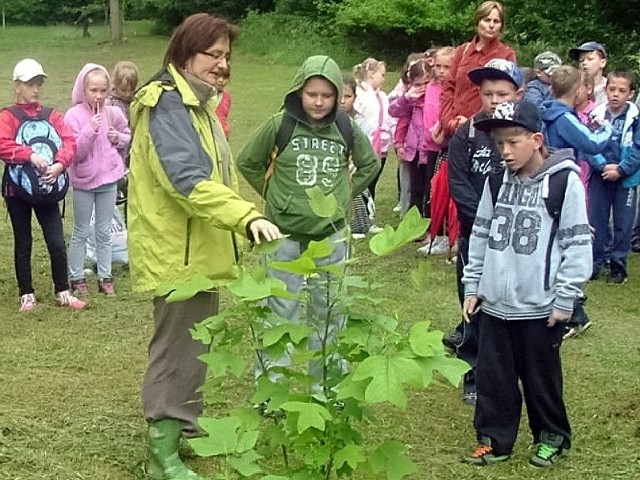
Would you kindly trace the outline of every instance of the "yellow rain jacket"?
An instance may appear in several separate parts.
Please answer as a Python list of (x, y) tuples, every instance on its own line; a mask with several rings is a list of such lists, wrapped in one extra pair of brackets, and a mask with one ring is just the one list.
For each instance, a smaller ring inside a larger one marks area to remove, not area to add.
[(250, 222), (261, 217), (254, 204), (244, 200), (237, 194), (237, 179), (228, 144), (215, 113), (215, 101), (211, 98), (202, 101), (181, 73), (170, 65), (137, 92), (131, 106), (131, 124), (133, 133), (128, 194), (128, 242), (132, 285), (135, 292), (155, 289), (160, 283), (185, 281), (198, 272), (212, 279), (231, 279), (237, 276), (238, 240), (236, 233), (247, 235)]

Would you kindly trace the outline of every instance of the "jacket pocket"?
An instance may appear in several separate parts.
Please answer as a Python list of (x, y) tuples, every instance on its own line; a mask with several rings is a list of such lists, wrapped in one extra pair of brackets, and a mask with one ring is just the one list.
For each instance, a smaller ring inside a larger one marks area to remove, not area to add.
[(191, 219), (188, 219), (187, 221), (186, 228), (185, 237), (184, 260), (184, 265), (187, 266), (189, 265), (190, 250), (191, 228)]

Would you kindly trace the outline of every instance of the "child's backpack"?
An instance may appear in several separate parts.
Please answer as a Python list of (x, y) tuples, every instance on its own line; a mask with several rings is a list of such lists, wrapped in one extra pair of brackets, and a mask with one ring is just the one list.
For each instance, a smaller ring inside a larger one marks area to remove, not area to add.
[[(42, 181), (42, 174), (29, 162), (17, 164), (6, 164), (2, 183), (5, 187), (10, 186), (17, 195), (32, 205), (36, 205), (57, 202), (64, 198), (69, 186), (69, 179), (67, 171), (63, 171), (52, 185)], [(7, 109), (21, 122), (18, 127), (15, 140), (17, 144), (30, 146), (34, 152), (44, 158), (49, 165), (53, 165), (57, 153), (62, 141), (58, 133), (49, 120), (53, 108), (42, 108), (35, 117), (31, 117), (18, 107), (14, 106)]]

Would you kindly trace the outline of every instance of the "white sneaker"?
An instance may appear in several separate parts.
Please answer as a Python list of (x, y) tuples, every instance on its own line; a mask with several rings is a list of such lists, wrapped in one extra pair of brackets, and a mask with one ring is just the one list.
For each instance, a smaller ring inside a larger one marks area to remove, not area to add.
[(400, 212), (402, 207), (400, 202), (399, 202), (393, 207), (392, 211), (396, 213)]
[(20, 307), (19, 312), (28, 312), (34, 309), (37, 305), (35, 296), (32, 292), (28, 294), (21, 295), (21, 303)]
[(56, 301), (59, 306), (77, 310), (83, 309), (86, 305), (85, 301), (79, 299), (71, 294), (69, 290), (65, 290), (60, 292), (56, 294)]
[(371, 226), (368, 233), (375, 234), (382, 232), (384, 229), (384, 228), (378, 226), (374, 224), (374, 225)]
[(448, 253), (450, 249), (446, 237), (442, 236), (436, 236), (432, 243), (428, 243), (418, 249), (418, 253), (425, 255), (439, 255)]
[(366, 237), (366, 234), (358, 233), (353, 233), (352, 236), (352, 238), (357, 240), (358, 239), (362, 239)]

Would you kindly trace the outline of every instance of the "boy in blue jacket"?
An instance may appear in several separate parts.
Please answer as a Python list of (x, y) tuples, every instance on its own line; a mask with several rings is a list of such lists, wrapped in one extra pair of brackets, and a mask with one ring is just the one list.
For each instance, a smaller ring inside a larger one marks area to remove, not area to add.
[(581, 72), (572, 66), (561, 66), (556, 69), (551, 77), (551, 90), (555, 98), (542, 103), (541, 109), (545, 130), (545, 138), (547, 145), (553, 148), (573, 148), (575, 158), (580, 158), (579, 154), (594, 155), (602, 152), (610, 138), (612, 131), (610, 126), (606, 123), (594, 133), (580, 121), (575, 110), (579, 97), (580, 89), (585, 88), (581, 79)]
[[(469, 262), (464, 271), (465, 298), (463, 308), (464, 319), (479, 323), (479, 342), (476, 378), (478, 395), (474, 421), (479, 445), (465, 462), (478, 465), (488, 465), (508, 460), (515, 442), (520, 421), (522, 396), (519, 385), (521, 381), (536, 452), (530, 459), (532, 466), (551, 467), (571, 445), (571, 430), (564, 403), (560, 350), (565, 322), (570, 319), (575, 301), (580, 297), (582, 285), (588, 280), (591, 269), (591, 244), (585, 204), (585, 194), (571, 150), (546, 151), (539, 111), (533, 103), (523, 100), (504, 102), (496, 108), (493, 117), (476, 123), (476, 128), (492, 133), (506, 166), (495, 201), (488, 180), (485, 184), (470, 239)], [(549, 181), (554, 174), (566, 175), (565, 195), (559, 216), (555, 219), (548, 210), (544, 199), (550, 195), (550, 187), (558, 188), (559, 183)]]
[(602, 154), (589, 157), (588, 160), (593, 171), (589, 185), (589, 218), (595, 230), (593, 253), (593, 265), (592, 280), (598, 279), (605, 260), (605, 249), (610, 213), (613, 220), (613, 247), (609, 255), (610, 263), (610, 273), (607, 279), (608, 284), (622, 284), (627, 280), (626, 263), (630, 246), (637, 201), (636, 187), (640, 182), (640, 124), (638, 107), (630, 101), (635, 93), (635, 75), (630, 72), (619, 71), (608, 74), (606, 90), (607, 103), (596, 107), (592, 113), (593, 118), (611, 123), (613, 133)]
[(556, 69), (563, 64), (558, 54), (547, 51), (539, 54), (535, 57), (533, 67), (536, 77), (527, 83), (523, 99), (530, 101), (539, 107), (544, 101), (553, 99), (550, 89), (551, 80), (551, 76)]

